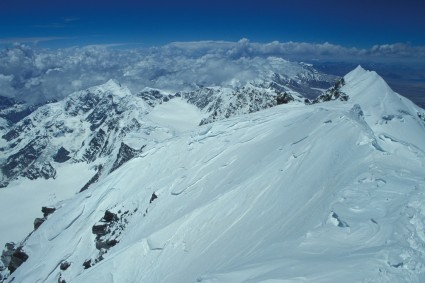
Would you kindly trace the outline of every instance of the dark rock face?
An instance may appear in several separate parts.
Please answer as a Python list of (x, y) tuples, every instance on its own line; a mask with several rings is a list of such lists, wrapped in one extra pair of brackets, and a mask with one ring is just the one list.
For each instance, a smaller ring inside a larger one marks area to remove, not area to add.
[(45, 217), (46, 217), (52, 214), (56, 211), (56, 208), (52, 207), (42, 207), (42, 209), (41, 210), (44, 216)]
[(107, 230), (108, 226), (107, 224), (97, 224), (99, 225), (94, 225), (92, 228), (92, 233), (96, 235), (97, 236), (103, 236), (107, 234)]
[[(219, 90), (210, 88), (202, 89), (196, 91), (182, 94), (184, 98), (188, 99), (188, 102), (193, 104), (211, 114), (200, 122), (201, 125), (210, 123), (219, 120), (231, 117), (243, 113), (250, 113), (269, 108), (277, 105), (277, 96), (278, 92), (275, 90), (271, 93), (269, 87), (261, 86), (258, 87), (254, 86), (245, 86), (231, 91), (231, 94), (227, 94), (223, 93)], [(228, 98), (224, 99), (224, 96), (230, 96), (230, 103), (227, 105)]]
[(55, 212), (56, 208), (50, 207), (41, 207), (43, 208), (41, 210), (43, 214), (43, 218), (36, 218), (34, 221), (34, 230), (38, 229), (40, 226), (40, 225), (46, 221), (48, 216)]
[[(3, 157), (0, 161), (0, 169), (3, 173), (3, 178), (0, 179), (1, 184), (4, 188), (13, 180), (20, 177), (32, 179), (43, 178), (55, 178), (57, 173), (55, 167), (60, 163), (73, 161), (78, 162), (84, 161), (88, 163), (94, 162), (98, 157), (116, 157), (110, 156), (112, 152), (118, 152), (121, 141), (130, 133), (141, 133), (143, 117), (141, 113), (147, 113), (146, 106), (142, 99), (136, 95), (132, 96), (124, 89), (117, 89), (121, 86), (114, 81), (104, 85), (73, 93), (62, 101), (38, 107), (36, 111), (15, 125), (4, 123), (5, 133), (2, 137), (9, 142), (0, 148)], [(114, 168), (115, 169), (125, 162), (134, 157), (134, 153), (129, 150), (124, 150), (124, 146)], [(157, 100), (159, 104), (170, 97), (153, 93), (151, 98)], [(61, 145), (63, 140), (74, 140), (73, 146)], [(12, 101), (5, 99), (4, 107), (12, 105)], [(149, 135), (150, 129), (146, 128), (143, 134)], [(94, 182), (100, 177), (99, 173), (90, 183)], [(3, 109), (0, 102), (0, 118)], [(79, 148), (73, 147), (77, 144), (82, 144)]]
[(97, 182), (102, 173), (103, 166), (101, 165), (99, 165), (97, 170), (98, 170), (94, 176), (81, 188), (79, 192), (82, 192), (88, 189), (92, 184)]
[(28, 172), (22, 173), (35, 178), (42, 176), (43, 177), (47, 177), (51, 176), (51, 166), (47, 165), (39, 169), (36, 165), (31, 167), (47, 146), (47, 141), (41, 137), (37, 137), (37, 138), (28, 143), (25, 147), (18, 152), (8, 157), (5, 163), (1, 168), (3, 173), (6, 177), (11, 178), (16, 176), (23, 172), (26, 168)]
[(162, 104), (163, 102), (167, 102), (172, 99), (176, 97), (177, 96), (163, 94), (161, 91), (154, 89), (149, 89), (136, 94), (137, 96), (142, 98), (149, 106), (154, 107), (159, 104)]
[(84, 160), (88, 162), (93, 162), (100, 154), (105, 144), (106, 140), (107, 140), (105, 131), (101, 129), (99, 129), (92, 139), (91, 139), (87, 148), (83, 156)]
[(61, 147), (53, 158), (54, 161), (58, 163), (63, 163), (69, 160), (71, 157), (69, 156), (70, 152), (63, 147)]
[(60, 270), (64, 271), (68, 269), (71, 265), (72, 264), (66, 261), (63, 261), (60, 265)]
[(132, 148), (122, 142), (116, 159), (110, 171), (111, 172), (112, 172), (128, 161), (133, 158), (137, 155), (142, 152), (142, 151), (145, 146), (142, 147), (138, 150)]
[(91, 266), (102, 260), (107, 251), (119, 243), (119, 238), (128, 223), (127, 217), (133, 214), (128, 211), (122, 213), (119, 210), (118, 213), (114, 213), (108, 210), (106, 210), (103, 217), (99, 221), (99, 222), (92, 226), (92, 234), (96, 235), (95, 242), (95, 246), (99, 253), (97, 257), (91, 262)]
[(20, 123), (15, 126), (8, 132), (2, 136), (5, 140), (10, 141), (17, 138), (20, 134), (33, 127), (34, 126), (31, 119), (27, 118), (25, 119), (23, 119)]
[(242, 87), (232, 89), (228, 88), (207, 87), (198, 89), (193, 91), (177, 93), (182, 97), (192, 104), (210, 114), (201, 121), (200, 125), (209, 123), (241, 114), (245, 114), (255, 112), (282, 104), (289, 103), (296, 100), (293, 96), (287, 92), (287, 84), (292, 81), (287, 81), (281, 76), (276, 76), (275, 80), (252, 84), (248, 84)]
[(65, 105), (65, 111), (69, 113), (70, 115), (75, 116), (79, 115), (80, 114), (84, 114), (95, 107), (100, 100), (100, 96), (88, 90), (76, 97), (73, 97), (68, 100), (67, 101)]
[(337, 226), (341, 228), (351, 227), (345, 222), (346, 221), (341, 220), (339, 216), (334, 212), (332, 212), (331, 215), (332, 218), (336, 219), (336, 220), (338, 224)]
[(54, 168), (50, 163), (51, 162), (45, 162), (44, 164), (40, 164), (36, 163), (32, 164), (26, 171), (21, 174), (21, 176), (26, 177), (31, 180), (37, 179), (41, 177), (45, 179), (55, 178), (56, 174), (56, 170)]
[(116, 214), (111, 212), (108, 210), (106, 210), (104, 216), (101, 220), (105, 222), (109, 223), (113, 221), (117, 221), (118, 219), (117, 215)]
[(115, 109), (116, 105), (113, 102), (112, 96), (110, 96), (109, 99), (103, 99), (99, 102), (91, 113), (87, 116), (86, 121), (90, 122), (91, 123), (90, 130), (93, 131), (100, 127), (105, 121), (107, 118), (111, 110)]
[(10, 273), (12, 273), (21, 265), (28, 259), (28, 255), (24, 252), (23, 247), (18, 247), (14, 252), (11, 257), (10, 262), (8, 266)]
[(277, 105), (286, 104), (292, 101), (294, 101), (294, 98), (290, 95), (285, 92), (283, 93), (278, 93), (276, 97), (276, 103)]
[(159, 197), (154, 193), (152, 193), (152, 195), (150, 199), (149, 203), (151, 203), (156, 199)]
[(91, 259), (90, 259), (88, 260), (87, 260), (83, 263), (84, 269), (87, 269), (91, 267)]
[(47, 219), (43, 218), (35, 218), (34, 223), (34, 230), (38, 229), (42, 223), (45, 223), (43, 222)]
[(37, 109), (41, 105), (35, 105), (27, 104), (21, 101), (16, 101), (18, 100), (8, 97), (0, 96), (0, 117), (5, 119), (13, 124), (17, 123)]
[(340, 90), (345, 84), (344, 78), (340, 78), (335, 84), (335, 85), (322, 94), (312, 101), (312, 104), (330, 101), (335, 100), (347, 101), (349, 99), (348, 95), (347, 95)]
[(1, 261), (4, 267), (7, 268), (9, 265), (12, 257), (16, 249), (16, 247), (15, 243), (11, 242), (6, 244), (2, 252), (1, 257)]

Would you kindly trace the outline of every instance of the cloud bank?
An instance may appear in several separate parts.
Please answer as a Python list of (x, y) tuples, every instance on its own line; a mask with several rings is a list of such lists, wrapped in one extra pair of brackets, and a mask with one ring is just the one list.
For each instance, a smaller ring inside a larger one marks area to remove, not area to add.
[(406, 63), (425, 62), (425, 46), (412, 46), (408, 44), (396, 44), (376, 45), (369, 49), (349, 48), (328, 43), (316, 44), (311, 43), (285, 42), (258, 43), (243, 39), (237, 42), (213, 41), (191, 42), (176, 42), (163, 46), (146, 48), (126, 49), (112, 45), (97, 45), (59, 49), (41, 49), (20, 44), (0, 50), (0, 95), (13, 97), (35, 103), (55, 98), (59, 99), (75, 91), (106, 82), (109, 78), (113, 78), (129, 86), (132, 91), (139, 91), (146, 87), (160, 88), (172, 92), (202, 86), (243, 84), (247, 80), (260, 79), (272, 72), (278, 73), (284, 69), (288, 71), (288, 60), (310, 62), (331, 61), (366, 62), (402, 62)]

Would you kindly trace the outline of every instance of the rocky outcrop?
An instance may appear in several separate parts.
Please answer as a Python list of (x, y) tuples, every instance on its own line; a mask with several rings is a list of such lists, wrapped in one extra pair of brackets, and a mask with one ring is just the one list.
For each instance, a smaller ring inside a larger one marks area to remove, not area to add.
[(24, 250), (22, 246), (18, 246), (14, 243), (7, 243), (3, 251), (2, 252), (1, 259), (0, 278), (1, 282), (2, 282), (19, 267), (28, 259), (28, 256)]
[(346, 85), (343, 77), (336, 82), (334, 86), (329, 89), (324, 93), (319, 96), (310, 103), (312, 104), (331, 101), (336, 100), (347, 101), (349, 99), (348, 95), (341, 91), (342, 86)]
[(136, 94), (137, 96), (142, 98), (149, 106), (154, 107), (159, 104), (161, 104), (170, 100), (171, 99), (175, 98), (177, 96), (166, 94), (156, 89), (147, 88), (144, 90)]
[(56, 170), (55, 169), (50, 163), (51, 162), (46, 162), (42, 164), (38, 163), (34, 163), (25, 171), (20, 175), (31, 180), (42, 178), (46, 179), (55, 178), (56, 174)]
[(35, 218), (34, 223), (34, 230), (38, 229), (41, 224), (43, 223), (47, 220), (48, 216), (55, 212), (56, 208), (50, 207), (41, 207), (43, 208), (41, 210), (43, 214), (43, 218)]
[(81, 188), (79, 192), (82, 192), (86, 190), (93, 184), (97, 182), (101, 175), (103, 170), (102, 171), (103, 167), (104, 166), (101, 165), (97, 166), (97, 171), (95, 175)]
[(111, 172), (115, 171), (116, 169), (139, 154), (140, 154), (145, 146), (143, 146), (139, 149), (137, 150), (130, 147), (124, 143), (122, 142), (116, 159), (110, 171)]
[(58, 163), (63, 163), (69, 160), (71, 157), (68, 155), (71, 153), (62, 146), (53, 157), (53, 160)]
[[(201, 121), (201, 125), (242, 114), (246, 114), (259, 111), (265, 109), (281, 104), (285, 104), (290, 102), (295, 101), (295, 97), (287, 92), (287, 87), (272, 82), (257, 84), (248, 84), (244, 86), (233, 89), (229, 88), (208, 87), (189, 92), (178, 93), (190, 103), (196, 106), (206, 112), (209, 115)], [(300, 102), (302, 98), (297, 98)]]
[(17, 99), (1, 96), (0, 97), (0, 117), (5, 119), (11, 123), (14, 124), (20, 121), (29, 115), (41, 105), (33, 105), (25, 103), (26, 102), (15, 100)]
[(294, 100), (293, 96), (285, 92), (283, 93), (278, 93), (276, 97), (276, 103), (277, 105), (286, 104)]
[(50, 164), (44, 164), (40, 166), (40, 164), (34, 164), (41, 154), (47, 145), (47, 140), (42, 137), (37, 137), (31, 141), (23, 148), (16, 153), (9, 156), (6, 161), (1, 168), (3, 174), (9, 179), (20, 175), (23, 176), (30, 177), (31, 179), (35, 179), (39, 177), (43, 177), (47, 179), (54, 174), (52, 168)]
[(92, 266), (103, 259), (108, 250), (113, 247), (119, 243), (119, 238), (128, 223), (127, 218), (133, 214), (129, 211), (114, 213), (108, 210), (106, 210), (103, 217), (99, 221), (99, 222), (92, 226), (92, 233), (96, 236), (95, 241), (95, 247), (99, 252), (96, 258), (87, 260), (83, 263), (83, 267), (88, 268)]
[(93, 162), (100, 154), (107, 140), (106, 134), (104, 130), (103, 129), (99, 129), (90, 141), (83, 155), (84, 160), (88, 162)]

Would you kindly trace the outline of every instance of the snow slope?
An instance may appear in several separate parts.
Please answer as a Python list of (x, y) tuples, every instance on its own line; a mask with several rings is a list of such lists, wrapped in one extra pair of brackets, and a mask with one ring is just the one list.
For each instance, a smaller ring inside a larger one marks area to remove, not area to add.
[(175, 98), (168, 102), (157, 106), (149, 113), (147, 117), (156, 124), (173, 130), (177, 132), (181, 132), (194, 129), (198, 126), (202, 119), (203, 113), (196, 106), (189, 104), (184, 100), (180, 98)]
[[(192, 131), (186, 131), (160, 143), (148, 145), (142, 153), (85, 191), (60, 204), (57, 210), (22, 245), (29, 258), (5, 282), (123, 282), (424, 282), (425, 278), (425, 177), (425, 124), (416, 114), (422, 110), (390, 90), (379, 76), (358, 68), (345, 77), (346, 84), (342, 89), (350, 98), (347, 102), (335, 101), (311, 105), (289, 104), (250, 114), (241, 115), (202, 126)], [(105, 234), (97, 238), (102, 225), (106, 225)], [(65, 270), (61, 269), (63, 262), (70, 264)], [(103, 245), (105, 238), (111, 246)]]
[(8, 242), (12, 242), (18, 239), (24, 239), (34, 228), (34, 218), (42, 216), (41, 210), (42, 206), (50, 206), (74, 196), (79, 190), (90, 178), (95, 173), (88, 164), (82, 163), (68, 164), (59, 169), (59, 177), (55, 179), (51, 179), (47, 180), (43, 179), (33, 180), (23, 179), (15, 181), (6, 188), (0, 189), (0, 215), (7, 216), (2, 218), (1, 223), (0, 243), (2, 247)]

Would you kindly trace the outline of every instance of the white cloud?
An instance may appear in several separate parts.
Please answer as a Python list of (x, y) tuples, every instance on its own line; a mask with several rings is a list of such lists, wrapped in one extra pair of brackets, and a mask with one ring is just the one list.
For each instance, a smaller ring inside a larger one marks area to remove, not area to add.
[[(349, 48), (329, 43), (273, 42), (264, 44), (251, 42), (246, 38), (237, 42), (215, 41), (187, 42), (175, 42), (159, 47), (131, 49), (113, 48), (117, 45), (96, 45), (53, 50), (33, 48), (19, 44), (7, 49), (0, 50), (0, 95), (14, 96), (34, 102), (46, 99), (61, 98), (74, 91), (105, 82), (112, 77), (129, 86), (132, 91), (139, 91), (146, 87), (160, 88), (165, 90), (174, 91), (189, 89), (197, 85), (243, 84), (244, 81), (261, 78), (273, 72), (279, 72), (291, 63), (283, 59), (302, 61), (356, 61), (411, 60), (425, 62), (425, 47), (405, 44), (396, 44), (376, 45), (369, 49)], [(23, 41), (43, 40), (43, 38), (32, 38)]]
[(3, 44), (12, 44), (27, 43), (31, 43), (36, 44), (40, 42), (44, 42), (51, 41), (67, 39), (71, 39), (71, 37), (18, 37), (14, 38), (0, 38), (0, 43)]

